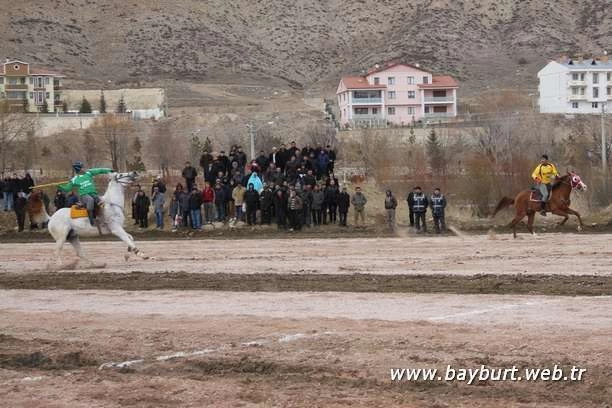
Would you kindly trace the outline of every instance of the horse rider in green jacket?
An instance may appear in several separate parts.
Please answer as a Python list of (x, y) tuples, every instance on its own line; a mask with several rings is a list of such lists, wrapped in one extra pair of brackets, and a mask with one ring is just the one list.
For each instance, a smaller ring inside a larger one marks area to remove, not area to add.
[(108, 168), (93, 168), (83, 172), (83, 162), (77, 161), (72, 166), (75, 173), (74, 177), (67, 183), (60, 185), (58, 188), (65, 192), (69, 192), (74, 188), (78, 188), (78, 194), (82, 203), (86, 206), (90, 223), (93, 227), (95, 225), (94, 221), (95, 217), (95, 208), (99, 201), (95, 184), (93, 180), (94, 176), (102, 174), (108, 174), (112, 172), (112, 169)]

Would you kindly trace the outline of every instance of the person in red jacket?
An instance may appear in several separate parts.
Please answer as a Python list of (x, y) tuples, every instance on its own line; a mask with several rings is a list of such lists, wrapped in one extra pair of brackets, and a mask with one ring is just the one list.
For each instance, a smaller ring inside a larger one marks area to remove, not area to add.
[(210, 182), (206, 181), (205, 186), (202, 192), (202, 199), (204, 211), (204, 224), (211, 224), (214, 220), (214, 209), (215, 193), (213, 188), (211, 187)]

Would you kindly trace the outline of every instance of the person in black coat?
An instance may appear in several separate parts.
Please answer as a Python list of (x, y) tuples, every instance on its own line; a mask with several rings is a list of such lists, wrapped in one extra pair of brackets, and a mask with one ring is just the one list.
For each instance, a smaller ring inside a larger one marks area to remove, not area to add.
[(262, 173), (266, 171), (268, 167), (269, 163), (269, 159), (268, 158), (263, 150), (261, 150), (259, 155), (256, 160), (256, 162), (259, 168), (259, 172)]
[(414, 200), (415, 189), (412, 189), (414, 190), (410, 192), (407, 197), (407, 202), (409, 213), (409, 217), (410, 227), (414, 227), (414, 214), (413, 210)]
[(226, 201), (226, 190), (222, 184), (221, 180), (217, 180), (214, 190), (215, 194), (215, 198), (216, 220), (219, 222), (224, 222), (226, 215), (225, 209)]
[(20, 180), (20, 186), (24, 193), (25, 193), (28, 197), (30, 193), (31, 195), (32, 189), (35, 185), (34, 181), (29, 173), (26, 173), (24, 178)]
[(340, 218), (339, 222), (340, 226), (347, 226), (347, 216), (350, 205), (350, 196), (347, 190), (346, 185), (342, 190), (338, 197), (338, 204), (339, 218)]
[(205, 149), (199, 160), (199, 164), (205, 175), (209, 167), (209, 166), (213, 161), (213, 157), (208, 150), (209, 149)]
[(151, 187), (151, 194), (152, 196), (155, 188), (157, 186), (159, 193), (165, 194), (167, 190), (166, 186), (161, 177), (162, 176), (157, 176)]
[(414, 191), (412, 208), (415, 218), (415, 224), (417, 233), (427, 232), (426, 219), (426, 210), (428, 206), (428, 200), (425, 194), (423, 193), (421, 188), (417, 186)]
[(274, 213), (274, 192), (269, 184), (265, 184), (263, 190), (260, 195), (261, 221), (262, 225), (264, 224), (271, 225), (272, 217)]
[(139, 224), (139, 228), (148, 228), (148, 216), (149, 208), (151, 204), (150, 200), (143, 190), (139, 190), (136, 197), (135, 203), (136, 219)]
[(189, 161), (185, 163), (185, 167), (182, 172), (182, 177), (185, 179), (187, 187), (186, 191), (190, 192), (192, 189), (195, 182), (195, 180), (197, 176), (197, 170), (193, 167)]
[(259, 206), (260, 198), (259, 194), (254, 188), (254, 184), (249, 182), (247, 190), (244, 195), (244, 202), (246, 206), (246, 220), (248, 225), (256, 225), (256, 213)]
[(278, 188), (274, 194), (274, 204), (276, 216), (276, 221), (278, 229), (286, 229), (286, 225), (287, 207), (288, 197), (286, 193), (282, 188)]
[(16, 197), (14, 203), (14, 211), (15, 211), (18, 228), (19, 233), (25, 230), (24, 229), (26, 214), (27, 199), (25, 193), (20, 189), (19, 189)]
[(330, 223), (335, 224), (337, 219), (337, 210), (339, 191), (337, 186), (334, 180), (331, 180), (329, 186), (325, 190), (325, 208), (323, 212), (323, 223), (326, 224), (327, 222), (326, 215), (329, 214), (329, 219)]

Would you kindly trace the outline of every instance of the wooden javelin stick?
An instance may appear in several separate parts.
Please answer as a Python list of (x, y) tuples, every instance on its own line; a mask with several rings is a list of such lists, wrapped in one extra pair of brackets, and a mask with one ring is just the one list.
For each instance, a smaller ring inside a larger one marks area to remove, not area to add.
[(70, 180), (66, 180), (68, 181), (64, 181), (58, 182), (45, 184), (37, 185), (29, 187), (29, 189), (34, 189), (47, 187), (56, 186), (70, 182)]

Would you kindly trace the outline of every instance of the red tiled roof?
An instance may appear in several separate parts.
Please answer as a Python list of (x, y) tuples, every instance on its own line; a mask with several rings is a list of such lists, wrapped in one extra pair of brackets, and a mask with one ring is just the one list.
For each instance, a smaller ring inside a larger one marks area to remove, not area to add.
[(366, 78), (361, 76), (345, 76), (347, 77), (342, 77), (342, 81), (347, 88), (348, 89), (385, 89), (387, 85), (379, 84), (377, 85), (369, 84)]
[(432, 84), (419, 84), (418, 87), (426, 89), (431, 88), (449, 88), (458, 87), (458, 84), (456, 80), (450, 76), (432, 76)]

